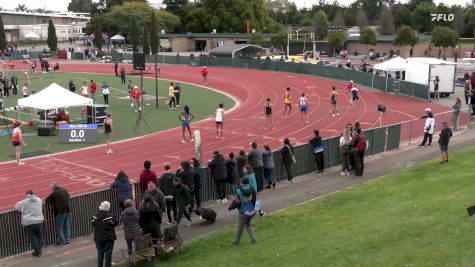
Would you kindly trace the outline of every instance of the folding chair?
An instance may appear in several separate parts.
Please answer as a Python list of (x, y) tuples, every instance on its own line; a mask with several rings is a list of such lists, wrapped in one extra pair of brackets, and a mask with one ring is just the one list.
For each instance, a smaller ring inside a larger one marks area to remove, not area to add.
[(152, 238), (150, 234), (140, 236), (134, 239), (135, 250), (132, 255), (128, 255), (128, 250), (121, 249), (122, 254), (124, 258), (128, 264), (128, 266), (133, 266), (134, 264), (143, 260), (147, 260), (147, 266), (154, 266), (155, 249), (152, 242)]
[(178, 232), (178, 225), (176, 224), (171, 225), (171, 226), (164, 228), (164, 237), (162, 242), (161, 242), (156, 245), (154, 245), (159, 255), (167, 257), (168, 256), (178, 249), (178, 253), (180, 253), (180, 248), (183, 242)]

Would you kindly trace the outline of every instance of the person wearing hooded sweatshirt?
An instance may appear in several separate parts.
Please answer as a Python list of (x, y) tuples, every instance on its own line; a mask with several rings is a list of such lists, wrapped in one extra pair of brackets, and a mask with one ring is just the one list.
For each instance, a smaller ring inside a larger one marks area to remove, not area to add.
[(257, 192), (257, 188), (256, 177), (254, 172), (251, 166), (249, 165), (247, 165), (243, 168), (244, 178), (247, 179), (248, 183), (251, 187), (251, 188)]
[[(174, 192), (173, 180), (176, 176), (172, 173), (171, 172), (171, 168), (170, 163), (164, 163), (163, 167), (164, 167), (165, 172), (160, 178), (160, 189), (166, 197), (168, 196), (172, 196)], [(176, 200), (172, 198), (166, 198), (166, 209), (168, 220), (168, 224), (171, 224), (172, 222), (177, 220), (177, 209)], [(172, 211), (173, 213), (173, 221), (172, 218)]]
[(215, 151), (214, 153), (214, 157), (213, 159), (209, 161), (208, 165), (211, 169), (211, 176), (215, 183), (216, 183), (216, 187), (218, 199), (217, 202), (220, 203), (226, 203), (227, 201), (225, 197), (225, 189), (224, 187), (227, 177), (226, 162), (224, 157), (219, 151)]
[(252, 202), (255, 207), (256, 199), (256, 192), (249, 184), (249, 180), (243, 177), (241, 187), (240, 185), (236, 191), (236, 194), (239, 199), (239, 205), (230, 205), (229, 210), (236, 208), (238, 208), (239, 212), (239, 217), (236, 235), (236, 239), (231, 243), (234, 245), (239, 245), (242, 233), (245, 227), (251, 240), (251, 244), (256, 244), (256, 239), (254, 235), (252, 227), (250, 223), (252, 219), (244, 217), (244, 208), (248, 201), (253, 201)]
[(432, 142), (432, 137), (434, 133), (435, 127), (435, 120), (433, 116), (433, 114), (430, 109), (426, 109), (427, 116), (426, 119), (424, 127), (424, 137), (422, 143), (418, 146), (423, 147), (424, 147), (428, 139), (428, 145), (430, 146)]
[(116, 189), (117, 198), (119, 203), (119, 206), (123, 212), (125, 208), (124, 204), (125, 200), (134, 198), (132, 196), (132, 190), (129, 178), (128, 177), (125, 173), (124, 171), (120, 171), (111, 186), (114, 189)]
[(122, 212), (120, 220), (122, 222), (124, 231), (124, 236), (127, 244), (128, 250), (128, 255), (132, 255), (133, 251), (133, 243), (134, 239), (142, 234), (142, 231), (139, 224), (140, 216), (138, 211), (134, 208), (132, 204), (133, 204), (131, 199), (126, 199), (124, 203), (125, 210)]
[(56, 182), (51, 183), (52, 192), (45, 200), (46, 203), (51, 203), (53, 207), (53, 211), (55, 218), (55, 225), (56, 233), (58, 237), (58, 241), (57, 245), (68, 246), (70, 245), (69, 241), (70, 233), (70, 216), (71, 218), (70, 209), (70, 196), (68, 192), (65, 188), (60, 187)]
[(42, 254), (43, 238), (42, 233), (42, 229), (44, 218), (42, 211), (42, 202), (40, 198), (35, 195), (32, 190), (26, 191), (26, 199), (21, 201), (16, 204), (15, 209), (21, 213), (21, 224), (24, 226), (27, 237), (33, 249), (32, 255), (37, 257)]
[(176, 172), (176, 177), (179, 177), (182, 184), (183, 183), (187, 187), (190, 193), (190, 200), (189, 213), (191, 213), (194, 202), (192, 197), (191, 196), (191, 192), (195, 191), (194, 190), (194, 183), (193, 170), (191, 167), (191, 163), (188, 161), (182, 161), (180, 166), (178, 170)]
[(182, 217), (183, 217), (183, 215), (187, 218), (190, 223), (188, 225), (192, 223), (190, 214), (187, 208), (191, 203), (190, 198), (191, 200), (190, 192), (187, 186), (181, 182), (180, 178), (176, 176), (173, 180), (173, 184), (175, 188), (175, 190), (173, 194), (173, 197), (176, 201), (178, 205), (177, 225), (179, 225)]
[(233, 152), (232, 151), (229, 155), (229, 159), (227, 161), (226, 159), (227, 177), (227, 182), (232, 185), (231, 186), (232, 190), (234, 191), (238, 184), (239, 179), (238, 164), (238, 163)]
[(101, 267), (103, 266), (110, 267), (112, 262), (112, 254), (114, 243), (117, 237), (116, 236), (115, 228), (117, 225), (117, 221), (114, 215), (110, 211), (110, 203), (107, 201), (103, 201), (99, 207), (99, 211), (93, 216), (92, 224), (94, 229), (94, 239), (98, 253), (98, 266)]
[[(156, 243), (158, 239), (162, 239), (162, 232), (160, 226), (162, 218), (161, 216), (162, 212), (161, 212), (158, 204), (154, 200), (152, 196), (146, 196), (140, 204), (139, 211), (140, 215), (139, 224), (142, 229), (142, 234), (151, 234), (152, 239), (154, 239), (154, 243)], [(149, 182), (152, 183), (154, 182)]]

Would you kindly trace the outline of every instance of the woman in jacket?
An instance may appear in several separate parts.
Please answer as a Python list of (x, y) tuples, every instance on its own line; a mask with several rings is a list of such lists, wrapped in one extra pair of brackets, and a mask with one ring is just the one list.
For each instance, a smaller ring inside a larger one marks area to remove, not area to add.
[(349, 175), (350, 169), (350, 153), (352, 146), (352, 139), (350, 135), (350, 129), (346, 128), (343, 132), (343, 134), (341, 138), (340, 139), (340, 148), (342, 163), (342, 170), (340, 175), (344, 176), (345, 175)]
[(264, 188), (270, 189), (272, 185), (273, 190), (274, 189), (276, 184), (274, 179), (272, 177), (272, 170), (274, 169), (274, 165), (273, 154), (268, 145), (264, 145), (264, 150), (262, 153), (264, 168), (264, 177), (266, 181), (267, 179), (268, 185)]
[[(193, 173), (190, 162), (188, 161), (182, 161), (180, 166), (176, 173), (176, 177), (180, 177), (180, 182), (185, 185), (188, 189), (190, 194), (190, 198), (189, 200), (191, 205), (192, 200), (191, 193), (192, 192), (194, 188), (194, 184)], [(190, 204), (188, 213), (189, 212), (190, 214), (192, 211), (192, 207)]]
[(224, 157), (219, 151), (215, 151), (214, 154), (214, 158), (208, 163), (208, 167), (212, 168), (211, 169), (211, 172), (212, 178), (216, 184), (216, 187), (218, 199), (217, 202), (220, 203), (226, 203), (227, 201), (225, 195), (225, 188), (224, 188), (227, 177), (226, 162)]
[(200, 163), (199, 162), (196, 158), (192, 158), (190, 161), (193, 167), (192, 171), (194, 187), (191, 191), (192, 196), (191, 200), (191, 204), (192, 210), (194, 207), (194, 200), (196, 200), (196, 206), (201, 208), (200, 190), (202, 186), (201, 181)]
[(237, 165), (238, 171), (238, 175), (239, 179), (243, 178), (244, 177), (243, 170), (244, 166), (247, 165), (247, 158), (244, 150), (240, 150), (237, 158), (237, 162), (238, 166)]
[(293, 147), (290, 143), (290, 140), (287, 138), (284, 139), (284, 144), (281, 150), (281, 152), (282, 162), (287, 173), (287, 178), (290, 183), (294, 183), (293, 175), (292, 173), (291, 166), (294, 162), (293, 151)]
[(238, 184), (239, 176), (238, 167), (238, 163), (234, 156), (235, 156), (233, 152), (232, 151), (229, 155), (229, 159), (227, 161), (226, 159), (227, 177), (227, 181), (231, 186), (233, 191), (234, 191)]
[(103, 201), (99, 207), (99, 211), (93, 216), (92, 224), (94, 229), (94, 239), (98, 253), (98, 266), (101, 267), (103, 266), (110, 267), (112, 262), (112, 254), (114, 243), (116, 239), (115, 227), (117, 226), (117, 221), (114, 215), (110, 211), (110, 203), (107, 201)]
[(125, 210), (122, 212), (120, 220), (123, 224), (124, 234), (128, 249), (128, 255), (132, 255), (133, 251), (133, 242), (135, 238), (141, 236), (142, 232), (139, 223), (140, 217), (139, 213), (132, 205), (132, 200), (127, 198), (124, 203)]
[(243, 168), (244, 178), (242, 179), (246, 179), (250, 182), (248, 182), (252, 189), (256, 191), (257, 193), (257, 186), (256, 177), (254, 172), (251, 166), (249, 165), (247, 165)]
[(453, 130), (456, 131), (457, 131), (458, 127), (458, 123), (459, 119), (460, 111), (462, 107), (461, 99), (459, 98), (457, 98), (455, 103), (452, 107), (452, 122)]
[(140, 217), (139, 222), (139, 226), (141, 227), (143, 235), (147, 234), (151, 234), (152, 239), (156, 239), (154, 241), (155, 244), (159, 238), (161, 238), (160, 224), (162, 219), (158, 204), (155, 202), (151, 196), (147, 196), (140, 205), (139, 210)]
[(116, 189), (117, 198), (119, 203), (119, 206), (123, 212), (125, 208), (124, 205), (124, 201), (128, 199), (133, 199), (132, 195), (132, 191), (130, 181), (128, 177), (125, 173), (124, 171), (120, 171), (111, 186), (114, 189)]

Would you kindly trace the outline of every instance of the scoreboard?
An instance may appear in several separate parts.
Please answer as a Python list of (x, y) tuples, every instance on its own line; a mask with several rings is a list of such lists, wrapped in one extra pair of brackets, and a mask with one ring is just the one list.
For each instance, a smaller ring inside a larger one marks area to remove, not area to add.
[(97, 142), (98, 128), (97, 124), (59, 124), (59, 132), (58, 139), (60, 143), (93, 143)]

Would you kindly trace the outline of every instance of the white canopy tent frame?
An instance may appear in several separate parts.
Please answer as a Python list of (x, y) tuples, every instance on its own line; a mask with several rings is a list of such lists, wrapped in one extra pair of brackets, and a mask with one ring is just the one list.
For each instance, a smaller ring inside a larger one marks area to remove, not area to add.
[(386, 73), (386, 90), (387, 92), (388, 82), (387, 84), (389, 72), (400, 71), (402, 71), (401, 72), (406, 70), (407, 62), (406, 60), (400, 57), (396, 57), (394, 58), (381, 63), (377, 64), (374, 65), (373, 70), (372, 87), (374, 87), (374, 81), (375, 69), (378, 70), (385, 71)]

